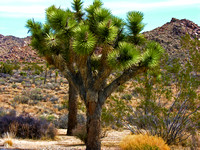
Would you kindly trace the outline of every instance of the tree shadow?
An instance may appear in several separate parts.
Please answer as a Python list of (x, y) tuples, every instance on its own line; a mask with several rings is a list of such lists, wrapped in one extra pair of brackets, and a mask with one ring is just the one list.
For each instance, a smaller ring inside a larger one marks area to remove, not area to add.
[(68, 144), (63, 143), (59, 144), (55, 144), (57, 145), (65, 147), (72, 147), (85, 146), (85, 144)]

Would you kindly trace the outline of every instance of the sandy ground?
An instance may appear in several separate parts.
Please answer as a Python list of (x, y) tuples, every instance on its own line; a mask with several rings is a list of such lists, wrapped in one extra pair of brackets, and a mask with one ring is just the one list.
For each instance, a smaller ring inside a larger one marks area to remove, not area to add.
[[(0, 139), (0, 149), (7, 149), (34, 150), (84, 150), (85, 148), (85, 146), (83, 142), (82, 142), (78, 139), (72, 136), (66, 136), (66, 130), (60, 129), (59, 128), (57, 140), (51, 141), (40, 141), (25, 139), (18, 139), (12, 138), (13, 146), (7, 146), (4, 144), (5, 140), (6, 139)], [(107, 137), (103, 138), (102, 141), (102, 150), (118, 150), (120, 149), (118, 145), (122, 138), (127, 135), (130, 134), (130, 131), (126, 130), (122, 131), (108, 131)]]

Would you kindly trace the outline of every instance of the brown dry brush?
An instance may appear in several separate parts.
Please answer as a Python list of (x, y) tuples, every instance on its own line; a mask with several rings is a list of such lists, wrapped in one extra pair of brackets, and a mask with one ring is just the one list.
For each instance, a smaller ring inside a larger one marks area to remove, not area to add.
[(0, 136), (8, 132), (13, 134), (17, 137), (21, 138), (38, 139), (54, 139), (56, 135), (57, 131), (53, 124), (50, 123), (44, 120), (40, 120), (30, 116), (31, 115), (22, 115), (18, 116), (14, 115), (9, 115), (9, 114), (0, 117)]

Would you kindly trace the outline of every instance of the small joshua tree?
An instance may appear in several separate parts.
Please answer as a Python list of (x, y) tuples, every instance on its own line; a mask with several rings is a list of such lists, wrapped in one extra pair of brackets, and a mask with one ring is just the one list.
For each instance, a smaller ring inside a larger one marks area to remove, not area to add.
[[(86, 8), (84, 13), (82, 8), (82, 4), (81, 0), (74, 0), (72, 6), (74, 11), (66, 10), (52, 6), (46, 10), (46, 23), (42, 25), (41, 23), (30, 20), (27, 21), (27, 26), (32, 35), (32, 40), (31, 44), (40, 54), (44, 55), (48, 62), (55, 65), (75, 88), (79, 93), (82, 100), (86, 107), (87, 125), (86, 149), (91, 150), (100, 150), (101, 148), (100, 136), (101, 128), (101, 115), (102, 107), (108, 97), (121, 85), (133, 77), (146, 71), (147, 69), (155, 67), (158, 63), (163, 50), (160, 45), (154, 42), (145, 41), (143, 37), (140, 33), (144, 27), (143, 21), (143, 14), (140, 12), (128, 12), (126, 22), (115, 16), (113, 16), (109, 10), (102, 7), (102, 2), (98, 0), (95, 0), (92, 5)], [(115, 71), (120, 71), (120, 75), (110, 82), (107, 80)]]

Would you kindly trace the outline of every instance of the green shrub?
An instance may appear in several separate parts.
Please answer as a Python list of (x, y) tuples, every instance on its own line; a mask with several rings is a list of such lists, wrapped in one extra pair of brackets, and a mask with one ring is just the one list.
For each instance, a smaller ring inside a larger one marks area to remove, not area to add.
[(28, 104), (30, 100), (30, 98), (24, 95), (19, 95), (14, 97), (13, 101), (17, 103)]
[(12, 88), (17, 88), (17, 86), (18, 85), (14, 84), (13, 83)]
[(131, 100), (132, 97), (134, 97), (130, 94), (125, 94), (120, 98), (127, 100)]
[(22, 71), (23, 70), (25, 71), (29, 71), (33, 70), (32, 66), (31, 66), (27, 64), (23, 67)]
[(53, 115), (48, 115), (46, 116), (41, 116), (40, 119), (45, 120), (49, 122), (52, 122), (56, 120), (56, 117)]
[(23, 95), (28, 97), (32, 100), (43, 100), (44, 98), (44, 97), (42, 93), (40, 88), (35, 88), (35, 89), (23, 91), (22, 94)]
[(25, 72), (20, 72), (20, 75), (26, 77), (27, 75), (27, 73)]
[(3, 73), (12, 75), (13, 73), (13, 65), (8, 63), (1, 62), (0, 65), (0, 73)]
[(20, 67), (19, 63), (15, 63), (13, 67), (14, 70), (19, 70), (20, 68)]

